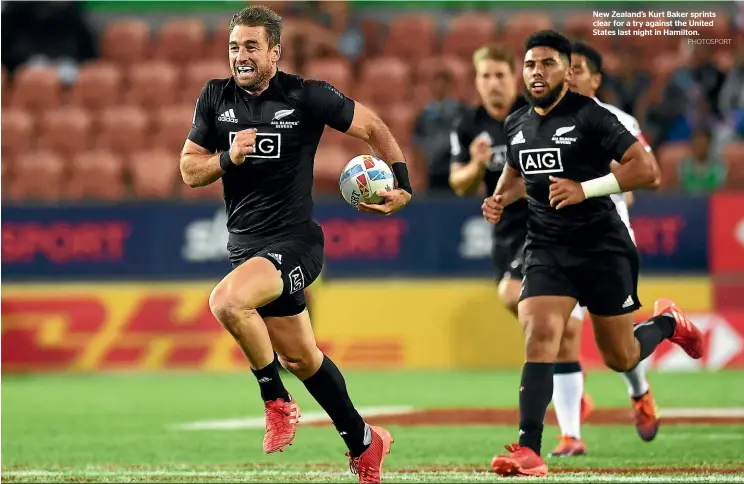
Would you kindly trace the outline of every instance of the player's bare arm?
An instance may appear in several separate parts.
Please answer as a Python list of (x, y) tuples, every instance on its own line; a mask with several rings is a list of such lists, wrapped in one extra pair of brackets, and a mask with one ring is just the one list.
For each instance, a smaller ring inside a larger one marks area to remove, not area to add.
[(241, 165), (245, 160), (246, 155), (254, 152), (255, 138), (255, 129), (248, 129), (237, 133), (229, 152), (215, 154), (190, 140), (186, 140), (180, 158), (180, 169), (183, 181), (191, 187), (197, 187), (206, 186), (218, 180), (232, 166)]
[(346, 133), (367, 143), (375, 156), (384, 161), (391, 167), (397, 181), (397, 188), (387, 192), (378, 192), (377, 195), (385, 199), (384, 204), (373, 204), (359, 203), (358, 207), (362, 212), (377, 214), (389, 215), (401, 209), (410, 201), (412, 194), (405, 158), (401, 149), (387, 125), (371, 110), (359, 102), (356, 101), (352, 123)]
[(657, 189), (660, 183), (660, 173), (654, 155), (646, 150), (642, 143), (636, 141), (626, 151), (620, 161), (620, 165), (608, 175), (581, 183), (562, 178), (550, 177), (551, 182), (549, 196), (551, 206), (559, 210), (566, 206), (574, 205), (588, 198), (630, 191), (637, 189)]
[(492, 156), (492, 151), (490, 142), (483, 137), (477, 137), (471, 144), (469, 148), (470, 154), (470, 161), (467, 163), (452, 163), (450, 166), (450, 173), (449, 184), (458, 196), (464, 196), (473, 195), (483, 180), (486, 172), (488, 162)]
[(526, 190), (524, 182), (518, 171), (506, 163), (493, 194), (485, 199), (482, 208), (484, 218), (488, 221), (495, 224), (499, 222), (505, 206), (506, 206), (526, 196)]

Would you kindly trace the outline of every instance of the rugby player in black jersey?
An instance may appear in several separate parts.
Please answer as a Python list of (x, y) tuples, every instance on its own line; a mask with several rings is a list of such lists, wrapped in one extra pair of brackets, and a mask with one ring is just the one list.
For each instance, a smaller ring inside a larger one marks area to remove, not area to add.
[[(571, 42), (556, 31), (539, 31), (526, 39), (523, 75), (529, 105), (511, 114), (504, 123), (508, 140), (507, 161), (494, 194), (485, 200), (482, 207), (485, 219), (497, 224), (506, 206), (527, 194), (530, 212), (524, 258), (524, 277), (518, 310), (520, 321), (525, 333), (526, 358), (520, 388), (519, 443), (507, 446), (508, 454), (494, 456), (491, 469), (503, 476), (529, 475), (534, 476), (547, 475), (548, 470), (540, 454), (544, 417), (553, 393), (553, 370), (566, 320), (578, 301), (590, 313), (597, 345), (607, 367), (619, 372), (631, 370), (665, 339), (677, 344), (693, 359), (703, 356), (703, 335), (673, 302), (660, 300), (654, 304), (654, 316), (647, 322), (635, 326), (632, 313), (641, 306), (637, 294), (639, 262), (636, 248), (609, 195), (638, 189), (659, 187), (659, 172), (655, 159), (615, 116), (590, 98), (568, 90), (571, 79)], [(621, 166), (611, 171), (611, 160), (618, 160)]]
[[(450, 185), (459, 196), (471, 196), (481, 185), (485, 185), (486, 193), (493, 194), (506, 162), (507, 140), (503, 122), (509, 114), (526, 105), (527, 101), (517, 94), (517, 84), (515, 58), (512, 52), (506, 47), (498, 45), (488, 45), (480, 48), (472, 55), (476, 74), (475, 85), (482, 101), (481, 105), (466, 112), (456, 123), (450, 136), (452, 160), (450, 175)], [(493, 227), (492, 259), (500, 298), (506, 307), (516, 315), (522, 279), (523, 251), (527, 230), (528, 207), (526, 199), (521, 199), (505, 207), (500, 222)], [(577, 383), (581, 386), (578, 397), (578, 416), (575, 424), (578, 428), (582, 418), (592, 410), (593, 402), (583, 391), (583, 377), (578, 360), (569, 362), (560, 355), (556, 363), (557, 389), (565, 383)], [(577, 304), (571, 314), (566, 327), (581, 329), (584, 316), (584, 308)], [(559, 399), (554, 403), (557, 413), (560, 406), (562, 392), (557, 391)], [(577, 370), (578, 375), (571, 374), (568, 380), (560, 373)], [(559, 413), (559, 421), (564, 413), (574, 416), (573, 404), (568, 411)]]
[(301, 411), (282, 383), (274, 358), (275, 351), (281, 364), (299, 378), (329, 416), (349, 449), (350, 469), (359, 475), (360, 482), (381, 482), (382, 462), (393, 439), (386, 429), (368, 426), (351, 403), (344, 379), (336, 365), (317, 348), (302, 291), (319, 276), (323, 262), (324, 237), (321, 228), (312, 220), (313, 204), (311, 195), (314, 157), (325, 125), (366, 141), (376, 156), (390, 164), (398, 185), (391, 191), (378, 193), (385, 201), (379, 205), (359, 204), (359, 210), (386, 216), (408, 204), (412, 192), (403, 153), (386, 125), (371, 111), (325, 82), (305, 79), (279, 71), (277, 66), (282, 50), (280, 42), (282, 19), (272, 10), (262, 6), (251, 6), (236, 13), (230, 24), (229, 46), (230, 78), (210, 80), (197, 100), (191, 129), (181, 155), (180, 166), (184, 182), (195, 188), (222, 180), (229, 233), (228, 248), (233, 269), (213, 290), (208, 300), (212, 313), (240, 345), (258, 382), (266, 411), (266, 431), (263, 444), (265, 453), (281, 451), (292, 443)]

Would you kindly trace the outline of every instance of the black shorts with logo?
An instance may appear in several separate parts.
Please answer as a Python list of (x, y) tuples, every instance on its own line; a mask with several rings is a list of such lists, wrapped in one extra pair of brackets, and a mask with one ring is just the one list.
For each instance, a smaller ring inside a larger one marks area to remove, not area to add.
[(524, 278), (520, 300), (538, 296), (552, 295), (573, 297), (592, 314), (600, 316), (614, 316), (633, 312), (641, 307), (637, 292), (639, 269), (639, 258), (637, 250), (625, 228), (625, 235), (619, 231), (607, 238), (608, 243), (591, 248), (528, 243), (525, 249)]
[(293, 227), (290, 231), (284, 231), (258, 243), (255, 237), (230, 233), (228, 243), (229, 259), (234, 269), (250, 258), (262, 257), (272, 262), (280, 273), (284, 284), (283, 292), (278, 298), (266, 305), (258, 308), (258, 313), (263, 317), (272, 317), (291, 316), (301, 313), (306, 307), (304, 289), (317, 279), (322, 270), (324, 253), (324, 237), (321, 227), (313, 221), (305, 225)]

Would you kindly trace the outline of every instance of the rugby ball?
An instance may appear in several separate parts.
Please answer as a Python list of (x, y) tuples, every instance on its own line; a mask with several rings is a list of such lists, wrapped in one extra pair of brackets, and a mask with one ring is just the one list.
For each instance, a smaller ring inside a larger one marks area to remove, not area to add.
[(374, 194), (378, 191), (391, 191), (394, 187), (394, 176), (389, 166), (383, 161), (371, 155), (359, 155), (350, 160), (342, 170), (339, 182), (341, 194), (347, 203), (356, 208), (360, 202), (371, 204), (381, 203), (384, 199)]

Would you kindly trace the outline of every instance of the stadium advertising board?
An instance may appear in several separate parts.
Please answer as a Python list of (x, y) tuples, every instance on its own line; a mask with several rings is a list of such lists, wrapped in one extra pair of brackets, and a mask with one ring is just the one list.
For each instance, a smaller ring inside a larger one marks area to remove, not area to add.
[[(6, 280), (120, 279), (155, 278), (165, 280), (173, 278), (212, 278), (221, 276), (229, 270), (226, 247), (227, 239), (224, 209), (217, 203), (157, 204), (136, 204), (50, 207), (22, 207), (4, 206), (2, 228), (2, 271)], [(482, 219), (479, 199), (418, 200), (392, 218), (359, 213), (342, 203), (317, 203), (316, 218), (323, 227), (326, 238), (326, 274), (329, 278), (406, 277), (490, 277), (491, 226)], [(644, 271), (706, 271), (708, 258), (707, 215), (708, 201), (703, 198), (642, 196), (633, 209), (633, 220)]]
[[(17, 285), (4, 287), (2, 299), (2, 363), (4, 372), (71, 370), (87, 371), (108, 369), (149, 370), (172, 368), (215, 370), (247, 369), (245, 359), (232, 338), (213, 317), (208, 306), (208, 296), (213, 286), (205, 283), (134, 284)], [(324, 284), (314, 289), (313, 320), (320, 347), (343, 367), (386, 368), (450, 368), (472, 366), (517, 366), (522, 356), (520, 331), (515, 319), (504, 310), (493, 295), (494, 288), (489, 280), (465, 282), (395, 283), (390, 286), (374, 283)], [(498, 338), (499, 351), (493, 351), (492, 329), (508, 319)], [(360, 300), (374, 310), (359, 311)], [(385, 301), (384, 306), (377, 306), (376, 301)]]
[(729, 194), (715, 194), (711, 200), (711, 217), (710, 244), (712, 249), (710, 255), (710, 268), (713, 273), (744, 273), (744, 194), (736, 193)]
[[(157, 284), (111, 284), (5, 285), (2, 297), (2, 363), (4, 372), (76, 370), (80, 371), (182, 369), (219, 370), (246, 370), (246, 363), (234, 341), (213, 318), (207, 304), (212, 283), (179, 283)], [(487, 279), (422, 280), (329, 282), (313, 288), (312, 320), (320, 347), (343, 367), (418, 369), (485, 368), (519, 368), (523, 361), (523, 337), (517, 320), (497, 301), (494, 282)], [(639, 293), (645, 307), (636, 315), (639, 321), (646, 319), (654, 299), (665, 296), (682, 302), (707, 335), (708, 355), (697, 363), (681, 356), (675, 347), (665, 344), (653, 357), (654, 366), (661, 369), (711, 370), (744, 366), (744, 312), (740, 309), (713, 309), (710, 282), (707, 278), (642, 278)], [(582, 343), (582, 360), (590, 367), (603, 366), (591, 333), (591, 324), (587, 321)]]

